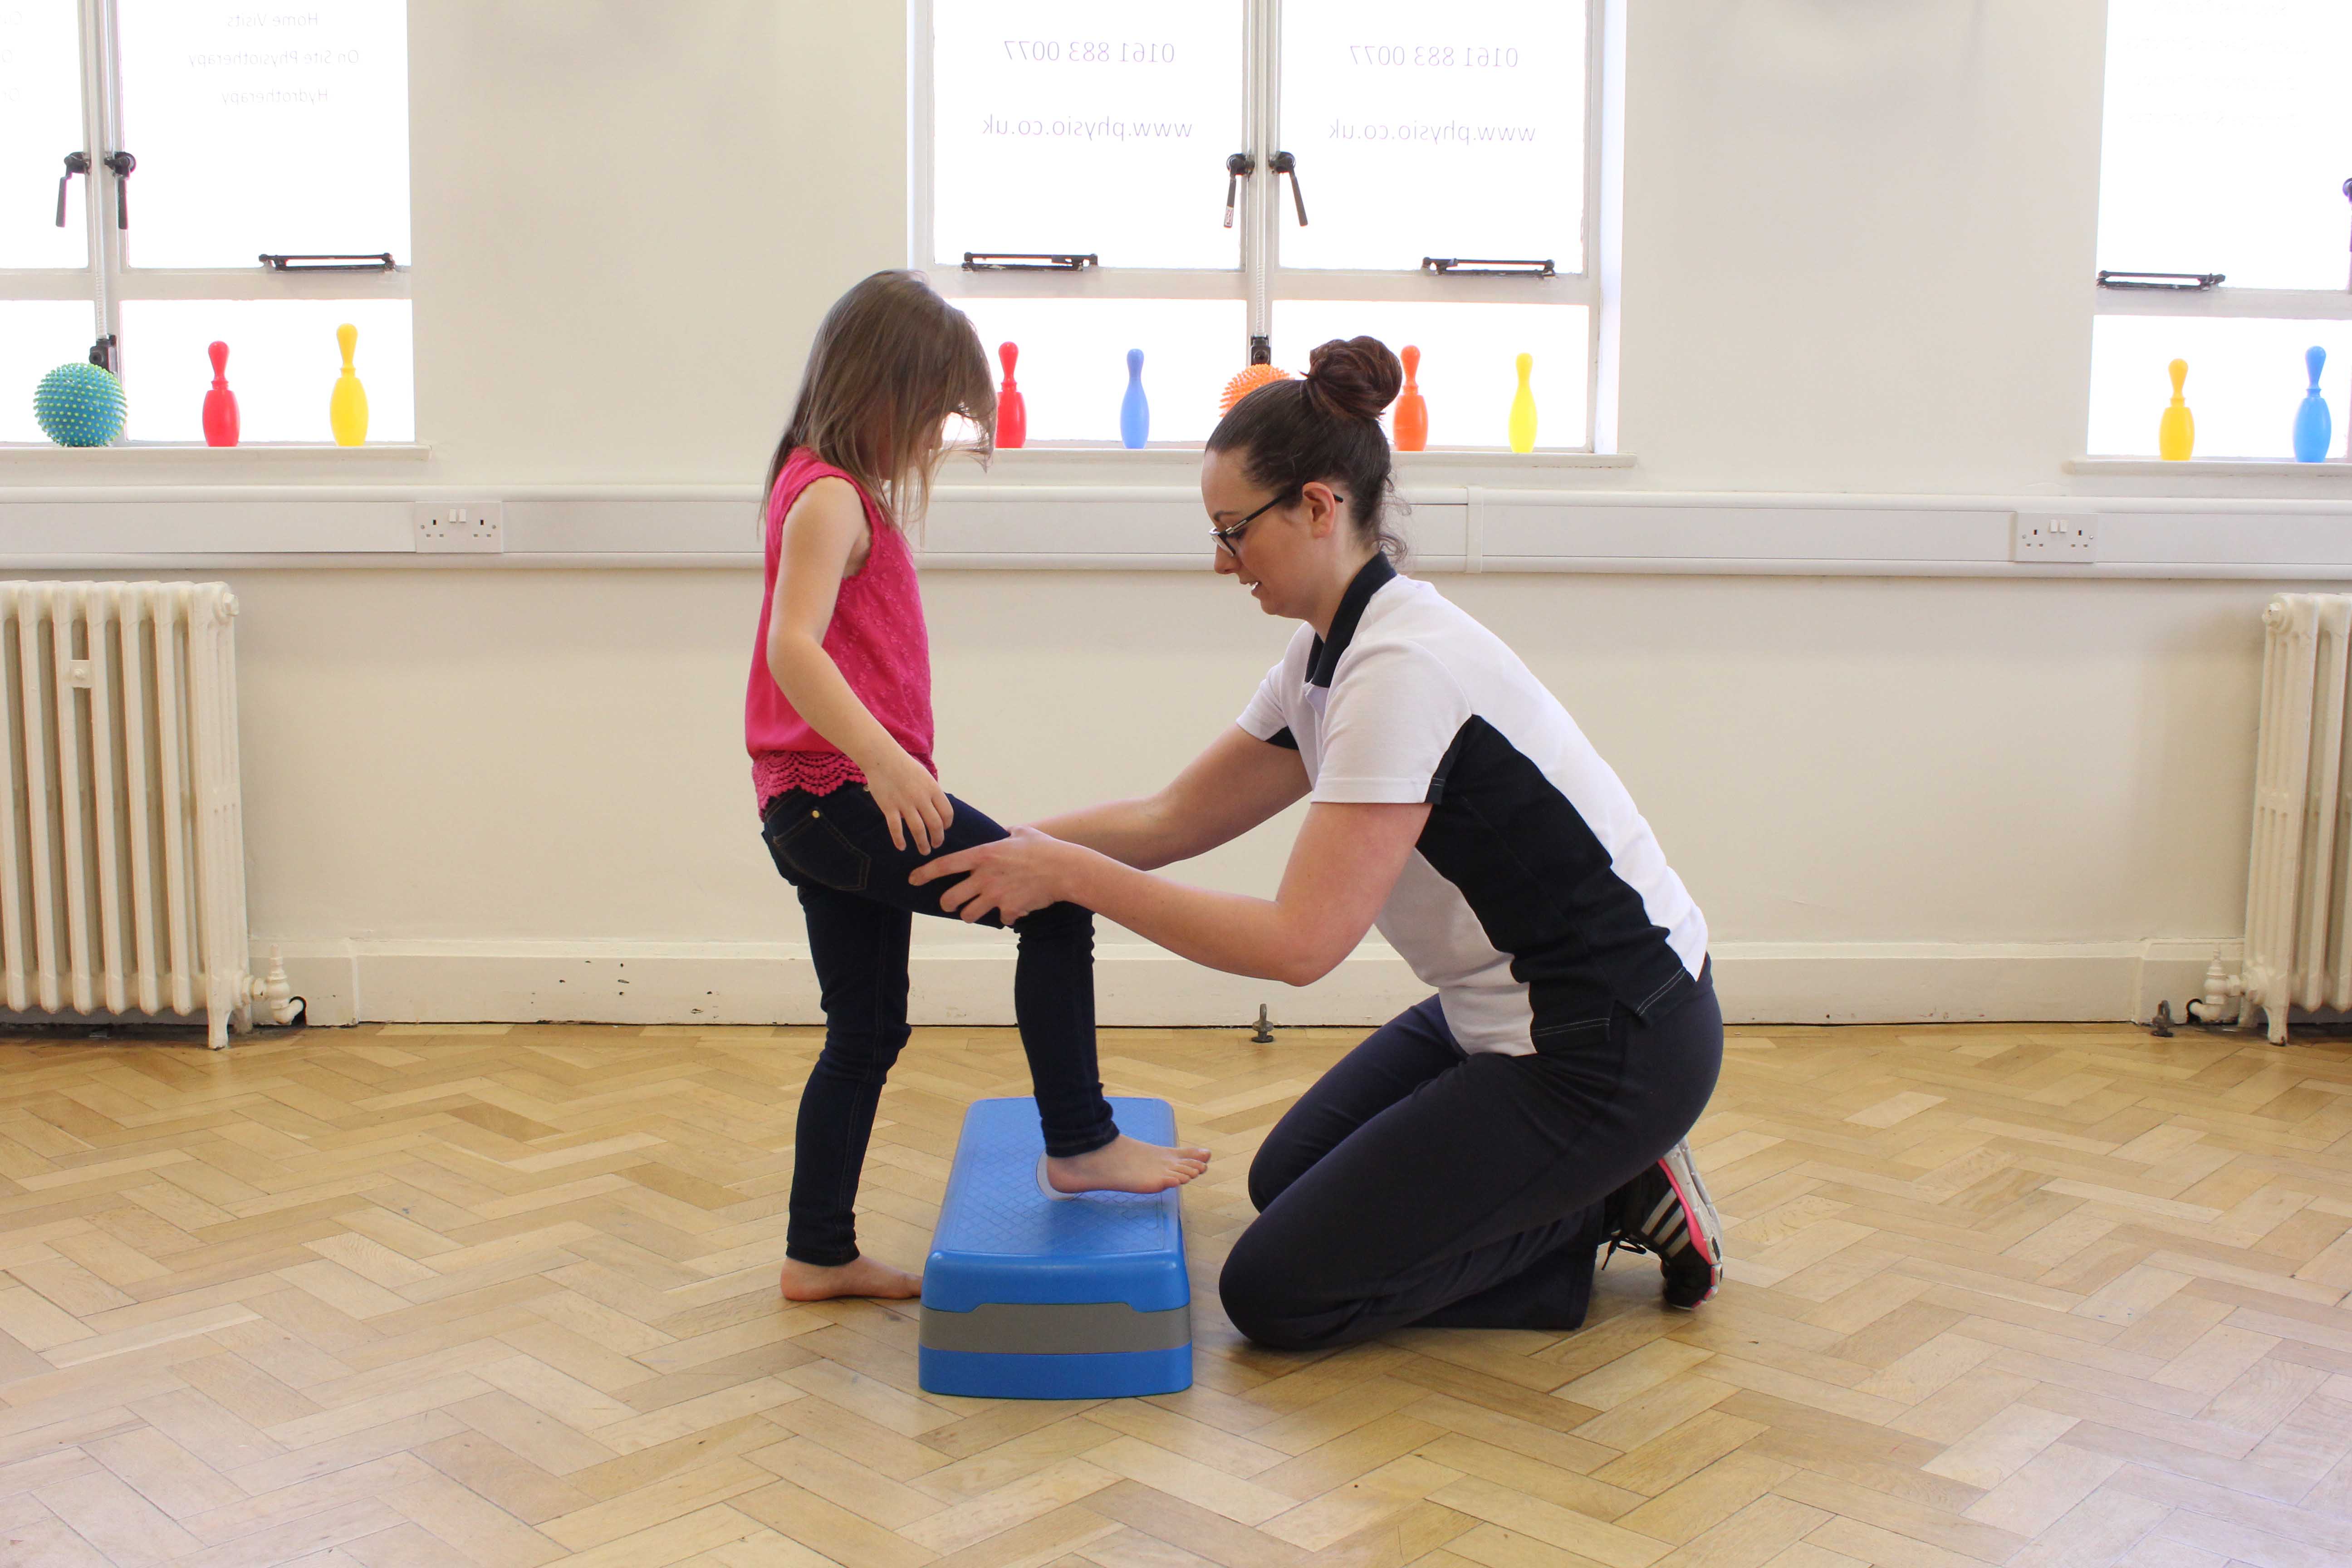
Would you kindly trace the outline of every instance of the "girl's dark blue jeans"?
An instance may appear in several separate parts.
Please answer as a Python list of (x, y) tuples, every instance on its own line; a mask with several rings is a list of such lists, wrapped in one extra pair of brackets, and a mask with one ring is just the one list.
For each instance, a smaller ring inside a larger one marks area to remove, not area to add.
[[(881, 813), (864, 786), (852, 784), (823, 796), (794, 789), (769, 803), (761, 830), (772, 858), (803, 906), (825, 1018), (825, 1040), (800, 1102), (787, 1239), (788, 1257), (822, 1268), (846, 1264), (858, 1257), (853, 1208), (880, 1090), (908, 1037), (908, 952), (912, 914), (947, 917), (940, 897), (956, 879), (915, 887), (907, 876), (930, 857), (893, 847)], [(1090, 910), (1061, 902), (1019, 919), (1013, 1006), (1042, 1120), (1045, 1150), (1056, 1158), (1082, 1154), (1111, 1142), (1118, 1131), (1099, 1081), (1096, 1045)], [(954, 816), (935, 856), (1003, 839), (1007, 830), (963, 801), (953, 800)], [(1002, 926), (994, 912), (979, 923)]]

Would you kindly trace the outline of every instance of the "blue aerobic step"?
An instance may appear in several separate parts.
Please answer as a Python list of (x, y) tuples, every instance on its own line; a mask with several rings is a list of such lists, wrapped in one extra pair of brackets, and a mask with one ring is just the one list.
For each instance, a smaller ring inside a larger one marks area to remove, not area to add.
[[(1098, 1193), (1056, 1201), (1038, 1190), (1036, 1170), (1043, 1145), (1035, 1102), (1024, 1098), (979, 1100), (966, 1113), (934, 1242), (923, 1272), (918, 1381), (927, 1392), (971, 1396), (1056, 1399), (1118, 1397), (1177, 1392), (1192, 1385), (1190, 1295), (1177, 1191), (1148, 1195)], [(1122, 1131), (1147, 1142), (1173, 1143), (1176, 1120), (1166, 1100), (1117, 1097), (1109, 1101)]]

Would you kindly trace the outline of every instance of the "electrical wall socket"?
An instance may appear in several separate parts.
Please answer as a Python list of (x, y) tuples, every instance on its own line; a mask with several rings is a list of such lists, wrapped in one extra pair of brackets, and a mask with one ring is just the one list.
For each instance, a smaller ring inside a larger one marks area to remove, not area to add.
[(2014, 512), (2011, 559), (2014, 563), (2053, 564), (2091, 564), (2098, 561), (2096, 512), (2085, 510), (2035, 510)]
[(420, 552), (477, 552), (503, 553), (503, 501), (416, 501), (415, 508), (415, 549)]

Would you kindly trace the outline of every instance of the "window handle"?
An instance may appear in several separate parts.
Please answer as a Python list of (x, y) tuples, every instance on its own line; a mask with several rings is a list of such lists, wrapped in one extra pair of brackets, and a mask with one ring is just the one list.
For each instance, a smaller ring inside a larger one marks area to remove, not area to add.
[(1098, 253), (983, 253), (968, 251), (963, 254), (961, 268), (968, 271), (1002, 270), (1047, 270), (1080, 271), (1100, 266)]
[(127, 181), (136, 165), (135, 156), (124, 151), (117, 151), (108, 154), (103, 161), (106, 167), (115, 175), (118, 202), (118, 228), (128, 229), (127, 200)]
[(1308, 222), (1297, 177), (1295, 156), (1287, 152), (1276, 152), (1271, 162), (1271, 167), (1277, 179), (1283, 175), (1289, 175), (1298, 225), (1305, 227)]
[(87, 153), (79, 151), (64, 155), (64, 173), (59, 179), (55, 226), (65, 227), (67, 220), (68, 189), (71, 179), (77, 175), (87, 175), (90, 168), (90, 163)]
[(1553, 258), (1528, 258), (1522, 259), (1439, 258), (1423, 257), (1421, 265), (1423, 272), (1442, 275), (1517, 276), (1549, 278), (1557, 275)]
[(2225, 281), (2225, 274), (2179, 273), (2100, 269), (2096, 276), (2097, 287), (2120, 291), (2158, 291), (2189, 292), (2209, 291)]
[(1229, 155), (1224, 163), (1229, 176), (1223, 226), (1228, 229), (1234, 227), (1236, 207), (1238, 179), (1254, 174), (1255, 165), (1254, 161), (1247, 153), (1236, 153)]

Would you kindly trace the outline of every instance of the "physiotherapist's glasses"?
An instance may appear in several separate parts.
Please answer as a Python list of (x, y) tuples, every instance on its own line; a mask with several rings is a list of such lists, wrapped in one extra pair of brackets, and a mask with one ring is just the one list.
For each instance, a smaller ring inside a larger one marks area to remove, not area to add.
[[(1239, 564), (1241, 537), (1244, 531), (1258, 517), (1290, 500), (1298, 492), (1294, 492), (1276, 497), (1229, 527), (1210, 530), (1217, 549), (1229, 555)], [(1344, 507), (1347, 498), (1334, 494), (1334, 503)]]

